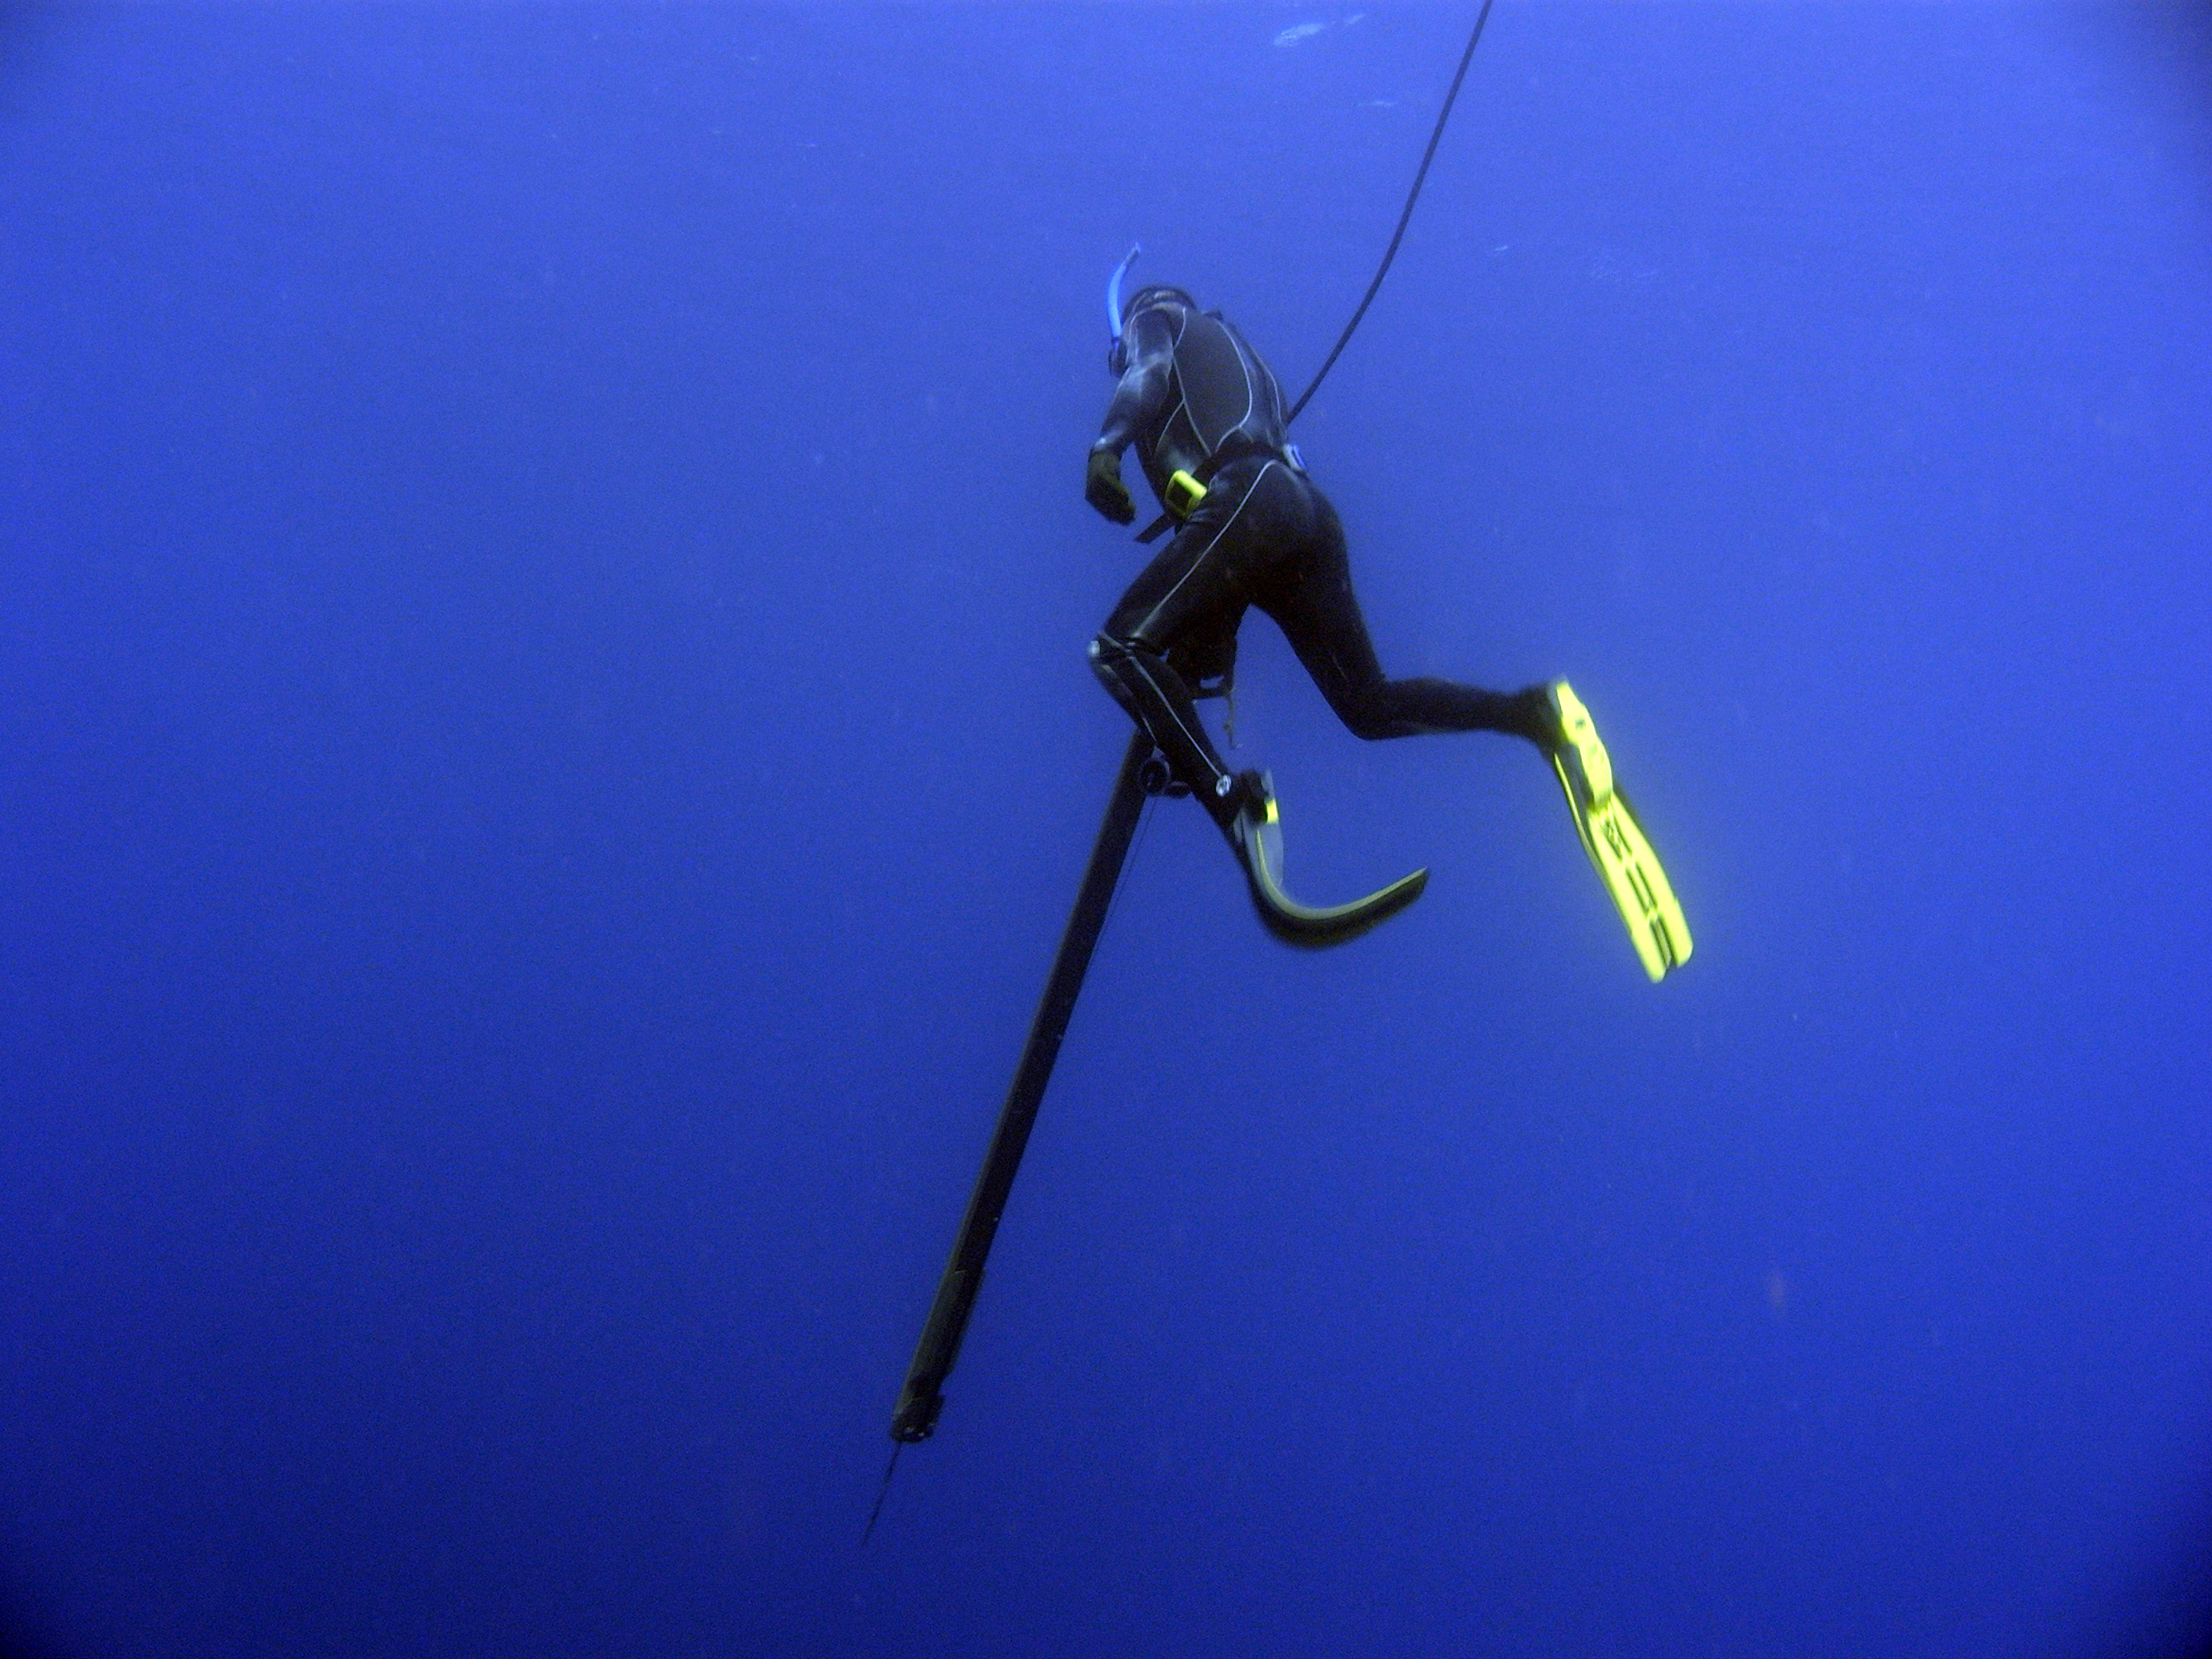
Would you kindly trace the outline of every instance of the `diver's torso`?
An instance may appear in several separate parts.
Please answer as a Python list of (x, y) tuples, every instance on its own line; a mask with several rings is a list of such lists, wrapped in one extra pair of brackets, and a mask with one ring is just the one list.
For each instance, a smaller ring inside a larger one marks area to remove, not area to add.
[(1282, 452), (1285, 443), (1283, 398), (1278, 382), (1249, 343), (1218, 313), (1201, 313), (1178, 307), (1171, 312), (1179, 322), (1171, 349), (1172, 374), (1166, 416), (1157, 433), (1145, 434), (1140, 450), (1146, 473), (1156, 493), (1164, 490), (1168, 477), (1179, 469), (1196, 473), (1223, 450)]

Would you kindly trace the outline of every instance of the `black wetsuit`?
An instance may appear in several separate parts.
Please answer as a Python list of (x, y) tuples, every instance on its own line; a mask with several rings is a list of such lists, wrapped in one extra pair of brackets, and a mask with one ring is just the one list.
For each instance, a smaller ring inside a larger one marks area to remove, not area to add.
[(1152, 490), (1165, 501), (1171, 474), (1188, 471), (1207, 489), (1164, 550), (1131, 586), (1090, 649), (1095, 672), (1218, 819), (1235, 811), (1240, 792), (1194, 712), (1194, 684), (1224, 678), (1232, 670), (1237, 633), (1247, 607), (1256, 605), (1276, 622), (1334, 710), (1353, 733), (1370, 739), (1488, 729), (1517, 734), (1546, 747), (1557, 739), (1556, 719), (1541, 686), (1508, 695), (1437, 678), (1385, 678), (1352, 591), (1344, 533), (1336, 514), (1286, 442), (1282, 392), (1257, 353), (1218, 313), (1200, 313), (1172, 294), (1139, 302), (1124, 328), (1128, 359), (1094, 448), (1118, 458), (1134, 441)]

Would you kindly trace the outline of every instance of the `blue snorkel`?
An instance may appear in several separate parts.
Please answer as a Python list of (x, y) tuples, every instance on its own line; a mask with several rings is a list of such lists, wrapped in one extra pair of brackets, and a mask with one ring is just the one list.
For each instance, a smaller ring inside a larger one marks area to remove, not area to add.
[(1108, 364), (1109, 370), (1117, 379), (1126, 371), (1127, 360), (1122, 330), (1121, 288), (1126, 275), (1141, 252), (1141, 244), (1133, 244), (1128, 253), (1112, 271), (1106, 290), (1106, 304), (1109, 322), (1109, 348)]

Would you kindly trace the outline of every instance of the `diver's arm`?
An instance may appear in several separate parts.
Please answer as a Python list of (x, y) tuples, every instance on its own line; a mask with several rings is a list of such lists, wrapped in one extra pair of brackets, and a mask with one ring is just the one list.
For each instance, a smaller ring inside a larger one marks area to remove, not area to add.
[(1115, 523), (1128, 524), (1135, 518), (1133, 502), (1121, 477), (1121, 455), (1139, 434), (1160, 424), (1171, 384), (1173, 337), (1164, 316), (1158, 310), (1141, 313), (1132, 320), (1124, 337), (1131, 356), (1107, 412), (1099, 437), (1091, 447), (1087, 459), (1085, 498), (1097, 511)]
[(1116, 460), (1141, 432), (1161, 422), (1170, 386), (1174, 342), (1169, 319), (1164, 307), (1144, 310), (1131, 320), (1125, 337), (1130, 361), (1115, 389), (1093, 450), (1109, 450)]

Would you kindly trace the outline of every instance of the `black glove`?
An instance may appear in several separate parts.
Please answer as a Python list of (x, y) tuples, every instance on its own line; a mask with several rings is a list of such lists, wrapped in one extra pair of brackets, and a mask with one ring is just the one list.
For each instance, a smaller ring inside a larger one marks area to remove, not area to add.
[(1121, 479), (1121, 457), (1110, 448), (1092, 448), (1089, 453), (1085, 492), (1086, 501), (1103, 515), (1115, 522), (1125, 525), (1133, 522), (1136, 514), (1129, 493)]

